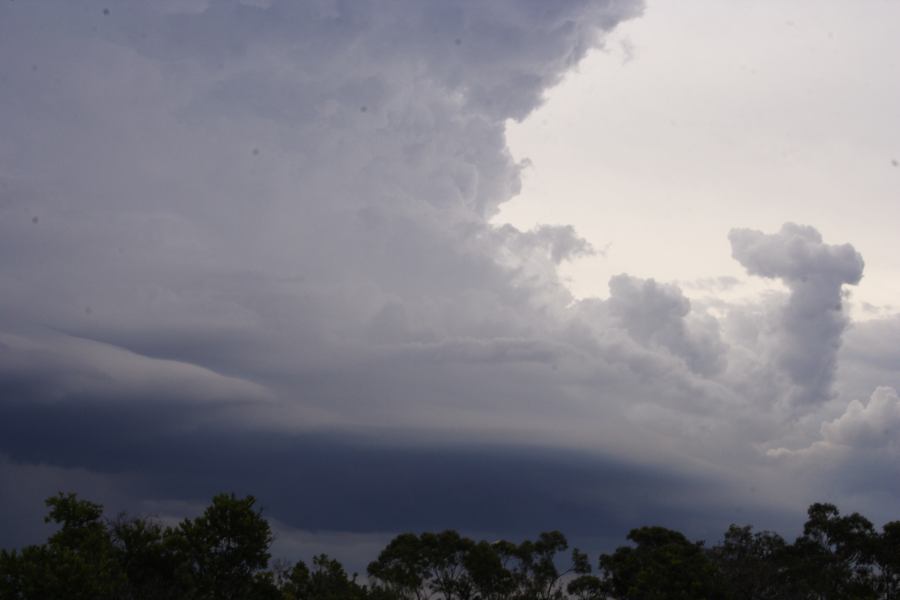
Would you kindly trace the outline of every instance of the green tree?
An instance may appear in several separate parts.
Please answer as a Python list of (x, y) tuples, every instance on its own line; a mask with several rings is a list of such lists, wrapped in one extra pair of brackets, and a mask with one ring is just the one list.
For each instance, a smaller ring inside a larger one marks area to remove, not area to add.
[(726, 532), (722, 543), (712, 549), (710, 555), (718, 569), (730, 599), (737, 600), (771, 600), (791, 598), (785, 574), (786, 544), (783, 538), (777, 534), (767, 531), (754, 533), (751, 526), (740, 527), (732, 524)]
[(100, 600), (121, 597), (126, 579), (116, 560), (110, 532), (103, 518), (102, 506), (80, 499), (73, 493), (60, 493), (44, 502), (50, 510), (44, 522), (58, 524), (60, 528), (50, 537), (45, 545), (28, 547), (19, 552), (3, 551), (0, 555), (0, 598), (62, 598)]
[[(511, 573), (504, 564), (504, 556), (509, 556), (512, 545), (507, 542), (490, 543), (485, 541), (480, 541), (470, 547), (464, 559), (464, 565), (476, 597), (480, 600), (501, 600), (510, 597), (515, 587), (515, 583)], [(505, 555), (500, 554), (503, 548), (507, 548)]]
[(255, 499), (251, 496), (239, 499), (233, 494), (219, 494), (214, 497), (210, 505), (199, 518), (183, 520), (176, 529), (168, 534), (167, 542), (172, 549), (178, 568), (178, 576), (185, 589), (189, 590), (190, 597), (200, 600), (215, 600), (269, 598), (278, 598), (277, 591), (271, 573), (265, 571), (270, 557), (269, 549), (273, 540), (270, 527), (259, 511), (254, 509)]
[(475, 544), (472, 540), (462, 537), (456, 531), (448, 530), (440, 533), (425, 533), (420, 536), (419, 543), (425, 559), (426, 574), (429, 590), (444, 600), (471, 600), (475, 594), (475, 586), (466, 570), (466, 558)]
[(900, 521), (893, 521), (884, 525), (881, 533), (877, 538), (874, 556), (874, 560), (877, 567), (877, 577), (875, 581), (875, 587), (881, 599), (886, 600), (900, 600)]
[(621, 547), (611, 554), (601, 555), (599, 563), (605, 592), (614, 599), (629, 600), (712, 600), (726, 597), (715, 566), (709, 559), (701, 543), (692, 543), (679, 532), (660, 527), (652, 526), (632, 530), (627, 537), (635, 545)]
[(785, 561), (788, 566), (788, 577), (797, 585), (793, 597), (800, 598), (838, 600), (864, 600), (876, 597), (874, 574), (874, 561), (877, 548), (877, 535), (871, 522), (857, 513), (841, 517), (837, 508), (831, 504), (816, 503), (809, 507), (803, 535), (797, 539), (789, 551)]
[(116, 558), (125, 576), (126, 582), (124, 597), (135, 600), (161, 600), (186, 598), (189, 592), (176, 575), (187, 568), (179, 565), (180, 558), (175, 551), (173, 540), (176, 537), (172, 529), (164, 527), (153, 520), (141, 518), (127, 518), (121, 516), (110, 525)]
[(369, 576), (376, 580), (378, 589), (402, 599), (424, 600), (430, 596), (430, 592), (424, 587), (428, 574), (428, 559), (424, 552), (419, 537), (412, 533), (405, 533), (397, 536), (384, 548), (375, 561), (371, 562), (367, 568)]
[(349, 578), (341, 563), (323, 554), (313, 557), (313, 570), (309, 569), (303, 561), (298, 561), (279, 585), (283, 600), (361, 600), (368, 597), (367, 589), (356, 582), (356, 574)]
[(508, 565), (516, 590), (511, 596), (517, 600), (555, 600), (564, 597), (562, 582), (564, 576), (571, 572), (571, 568), (561, 571), (557, 568), (556, 559), (557, 555), (568, 548), (568, 542), (560, 531), (542, 532), (535, 541), (526, 540), (518, 545), (502, 542), (496, 545), (504, 564)]
[(588, 556), (577, 549), (573, 549), (572, 559), (573, 563), (572, 571), (577, 575), (566, 587), (568, 594), (578, 600), (603, 600), (606, 598), (603, 587), (603, 583), (600, 578), (591, 574), (591, 568)]

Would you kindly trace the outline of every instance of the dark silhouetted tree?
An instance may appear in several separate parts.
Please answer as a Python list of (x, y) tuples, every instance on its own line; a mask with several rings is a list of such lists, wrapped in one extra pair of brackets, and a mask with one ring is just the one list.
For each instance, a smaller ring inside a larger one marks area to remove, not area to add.
[(708, 557), (701, 543), (690, 542), (680, 532), (654, 526), (634, 529), (627, 536), (635, 545), (620, 547), (614, 553), (601, 555), (599, 562), (605, 591), (611, 598), (625, 600), (714, 600), (726, 597), (714, 564)]
[(795, 587), (792, 593), (795, 598), (839, 600), (864, 600), (877, 597), (874, 582), (874, 561), (877, 548), (877, 535), (871, 522), (857, 513), (842, 517), (835, 505), (818, 503), (810, 506), (803, 533), (788, 550), (785, 560), (788, 570), (788, 577)]
[(303, 561), (298, 561), (279, 585), (283, 600), (361, 600), (368, 597), (366, 588), (356, 583), (356, 576), (349, 577), (340, 563), (324, 554), (320, 554), (312, 559), (313, 567), (311, 571)]
[(265, 572), (270, 557), (269, 550), (273, 539), (269, 524), (254, 507), (255, 499), (251, 496), (239, 498), (232, 494), (219, 494), (212, 499), (212, 504), (197, 519), (184, 519), (170, 535), (170, 543), (178, 564), (178, 575), (192, 597), (198, 599), (220, 600), (278, 597), (271, 573)]
[(717, 567), (728, 593), (728, 597), (733, 600), (773, 600), (790, 598), (785, 563), (787, 545), (782, 537), (772, 532), (753, 532), (751, 526), (740, 527), (732, 524), (724, 535), (723, 542), (712, 549), (710, 556)]
[(893, 521), (884, 525), (882, 532), (878, 537), (875, 546), (874, 560), (877, 574), (874, 583), (879, 598), (886, 600), (900, 600), (900, 521)]
[(0, 561), (0, 598), (39, 598), (110, 599), (121, 597), (126, 579), (116, 558), (111, 537), (103, 517), (102, 505), (78, 499), (75, 493), (59, 494), (46, 500), (49, 513), (44, 522), (58, 524), (59, 528), (43, 546), (31, 546), (19, 552), (4, 552)]

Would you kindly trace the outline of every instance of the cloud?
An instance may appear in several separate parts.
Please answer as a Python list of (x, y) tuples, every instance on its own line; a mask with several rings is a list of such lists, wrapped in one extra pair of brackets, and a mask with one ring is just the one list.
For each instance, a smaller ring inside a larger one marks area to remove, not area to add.
[(219, 374), (199, 366), (171, 360), (154, 359), (103, 343), (60, 334), (16, 335), (0, 333), (0, 393), (7, 402), (23, 401), (48, 403), (71, 402), (77, 399), (100, 403), (150, 403), (225, 404), (235, 402), (264, 402), (272, 399), (270, 392), (258, 384)]
[[(568, 373), (587, 382), (587, 343), (571, 341), (563, 314), (571, 299), (554, 266), (591, 251), (569, 226), (543, 226), (527, 233), (495, 229), (488, 220), (520, 187), (520, 169), (505, 146), (505, 121), (522, 118), (543, 101), (544, 93), (621, 21), (640, 14), (641, 3), (570, 0), (555, 2), (352, 3), (325, 1), (122, 3), (107, 12), (102, 2), (0, 5), (0, 68), (8, 94), (0, 96), (0, 252), (0, 330), (6, 345), (0, 357), (0, 407), (7, 427), (0, 449), (17, 462), (131, 474), (115, 481), (135, 497), (188, 495), (190, 458), (204, 451), (186, 437), (181, 458), (171, 457), (158, 479), (144, 476), (176, 432), (211, 430), (219, 452), (237, 457), (248, 440), (234, 431), (297, 436), (322, 428), (414, 439), (435, 430), (459, 446), (476, 437), (522, 438), (548, 427), (542, 438), (562, 438), (567, 425), (593, 409), (559, 384)], [(241, 489), (254, 469), (230, 468), (216, 483)], [(291, 455), (271, 455), (273, 472), (291, 472)]]
[(798, 481), (813, 480), (815, 486), (830, 488), (833, 495), (845, 495), (864, 505), (880, 519), (896, 519), (890, 502), (900, 491), (897, 476), (897, 466), (900, 456), (900, 402), (896, 390), (890, 387), (878, 387), (866, 401), (852, 400), (840, 415), (821, 424), (817, 438), (808, 445), (798, 448), (775, 448), (768, 451), (768, 456), (785, 471), (794, 474)]
[[(56, 483), (77, 486), (110, 504), (113, 510), (132, 502), (134, 512), (180, 517), (204, 505), (213, 494), (225, 488), (256, 495), (268, 515), (286, 528), (313, 531), (340, 531), (379, 535), (448, 528), (471, 532), (489, 532), (517, 538), (532, 536), (542, 530), (561, 528), (577, 539), (619, 540), (623, 531), (650, 519), (668, 523), (706, 520), (704, 535), (727, 524), (727, 513), (716, 507), (716, 501), (728, 491), (711, 479), (619, 459), (540, 446), (479, 443), (464, 445), (439, 442), (389, 443), (372, 437), (314, 433), (301, 436), (262, 432), (201, 430), (169, 433), (162, 440), (145, 434), (133, 436), (125, 447), (106, 437), (89, 437), (73, 426), (86, 422), (75, 411), (42, 414), (47, 423), (39, 439), (13, 434), (11, 422), (4, 419), (0, 428), (13, 447), (15, 464), (7, 466), (10, 474), (42, 476), (46, 479), (31, 486), (43, 492)], [(41, 466), (50, 434), (61, 437), (64, 445), (76, 440), (85, 447), (78, 459), (84, 466)], [(706, 488), (706, 501), (692, 498), (691, 489)], [(39, 511), (39, 501), (30, 493), (31, 505), (29, 515)], [(101, 420), (103, 426), (115, 425), (116, 418)], [(139, 462), (140, 473), (130, 470)]]
[(861, 256), (849, 243), (837, 246), (823, 243), (821, 235), (812, 227), (787, 223), (774, 235), (746, 229), (733, 229), (729, 235), (733, 256), (753, 275), (784, 280), (790, 291), (790, 296), (782, 311), (774, 337), (776, 362), (794, 387), (789, 400), (797, 409), (823, 403), (831, 398), (838, 351), (848, 321), (842, 309), (842, 285), (855, 285), (861, 280), (864, 264)]
[(899, 449), (897, 442), (900, 437), (900, 399), (893, 388), (879, 386), (865, 404), (857, 400), (852, 401), (844, 414), (834, 421), (822, 425), (822, 433), (824, 441), (829, 444), (848, 446), (862, 449), (884, 447)]
[(786, 222), (777, 234), (769, 234), (747, 229), (733, 229), (729, 235), (732, 246), (732, 254), (751, 274), (772, 278), (780, 278), (790, 285), (814, 280), (826, 285), (856, 284), (861, 280), (864, 264), (862, 258), (850, 244), (835, 246), (824, 244), (820, 233), (813, 227)]
[(717, 292), (721, 292), (730, 290), (740, 285), (741, 281), (734, 277), (730, 276), (719, 276), (717, 277), (709, 277), (688, 281), (680, 282), (681, 286), (691, 289), (695, 289), (700, 291)]
[(896, 368), (900, 361), (900, 317), (894, 315), (853, 323), (846, 333), (844, 342), (839, 353), (840, 375), (837, 387), (844, 398), (857, 398), (869, 396), (874, 385), (882, 385), (900, 389), (900, 371)]
[[(284, 527), (354, 533), (449, 527), (531, 535), (540, 527), (582, 530), (602, 538), (656, 516), (702, 529), (706, 514), (726, 515), (737, 505), (767, 516), (784, 510), (787, 492), (767, 474), (758, 449), (809, 436), (803, 425), (782, 423), (769, 405), (787, 392), (806, 399), (828, 392), (845, 317), (834, 309), (859, 257), (847, 246), (826, 246), (810, 229), (788, 225), (780, 234), (732, 233), (736, 255), (753, 273), (784, 278), (793, 293), (787, 305), (718, 306), (719, 321), (676, 285), (623, 275), (612, 280), (610, 298), (575, 301), (558, 276), (558, 265), (595, 251), (570, 225), (541, 225), (529, 231), (491, 225), (490, 218), (521, 188), (521, 169), (506, 147), (505, 126), (540, 106), (545, 93), (620, 21), (640, 14), (641, 3), (628, 1), (288, 2), (121, 3), (105, 14), (101, 2), (0, 3), (0, 146), (0, 445), (9, 479), (29, 478), (37, 490), (70, 483), (110, 499), (117, 508), (198, 506), (222, 488), (261, 496)], [(745, 502), (747, 479), (762, 483), (767, 497)], [(764, 356), (777, 347), (775, 369)]]
[(9, 515), (16, 515), (4, 522), (2, 530), (4, 548), (17, 547), (45, 540), (52, 533), (52, 527), (43, 523), (43, 517), (47, 515), (44, 500), (62, 490), (76, 491), (84, 497), (88, 497), (104, 503), (112, 514), (127, 507), (134, 507), (137, 503), (131, 498), (125, 500), (121, 492), (123, 486), (111, 477), (82, 468), (67, 468), (45, 463), (23, 464), (12, 460), (4, 454), (0, 454), (0, 504)]
[(691, 323), (687, 319), (691, 312), (691, 303), (676, 285), (658, 283), (652, 279), (643, 280), (623, 274), (612, 277), (609, 284), (610, 288), (609, 310), (638, 343), (657, 345), (684, 359), (691, 369), (705, 375), (712, 375), (722, 370), (725, 348), (719, 337), (718, 326), (714, 320), (708, 319)]
[(519, 253), (531, 249), (545, 249), (553, 263), (557, 265), (566, 260), (592, 255), (597, 252), (588, 241), (578, 236), (571, 225), (560, 226), (540, 225), (527, 232), (520, 232), (508, 224), (500, 227), (497, 232), (508, 238), (514, 249)]

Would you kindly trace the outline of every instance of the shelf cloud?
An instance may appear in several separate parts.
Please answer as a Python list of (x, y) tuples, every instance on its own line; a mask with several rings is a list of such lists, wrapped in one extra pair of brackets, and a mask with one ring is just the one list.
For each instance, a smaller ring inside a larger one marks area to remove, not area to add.
[[(574, 298), (560, 275), (561, 264), (598, 252), (573, 224), (545, 224), (529, 230), (491, 224), (500, 206), (521, 191), (523, 165), (506, 148), (505, 123), (525, 118), (563, 77), (618, 24), (641, 15), (642, 3), (630, 0), (383, 2), (209, 1), (205, 2), (9, 2), (0, 6), (0, 322), (0, 481), (22, 481), (20, 494), (3, 485), (0, 500), (15, 514), (27, 515), (26, 502), (66, 486), (125, 510), (194, 506), (222, 488), (257, 494), (281, 525), (303, 531), (336, 531), (335, 540), (430, 527), (526, 536), (535, 527), (564, 528), (593, 540), (621, 537), (623, 526), (656, 516), (670, 525), (717, 532), (739, 509), (776, 527), (815, 486), (785, 492), (793, 467), (767, 451), (829, 440), (862, 444), (895, 398), (881, 388), (865, 406), (843, 395), (837, 369), (849, 320), (841, 305), (846, 286), (860, 282), (864, 260), (850, 244), (828, 245), (813, 227), (788, 223), (776, 234), (736, 228), (729, 234), (733, 256), (752, 275), (783, 280), (789, 292), (752, 305), (692, 298), (679, 285), (625, 273), (611, 279), (609, 298)], [(34, 540), (38, 531), (16, 525), (0, 535), (19, 544)], [(889, 384), (857, 368), (860, 389)], [(736, 282), (704, 284), (709, 297)]]

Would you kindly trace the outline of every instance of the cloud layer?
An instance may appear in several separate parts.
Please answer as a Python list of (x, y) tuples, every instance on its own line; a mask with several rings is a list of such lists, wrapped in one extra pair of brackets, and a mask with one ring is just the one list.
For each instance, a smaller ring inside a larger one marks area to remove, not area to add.
[[(789, 224), (775, 234), (735, 229), (730, 235), (734, 256), (751, 274), (783, 279), (790, 293), (749, 306), (689, 298), (678, 285), (623, 274), (610, 280), (610, 298), (575, 300), (560, 280), (558, 265), (596, 251), (570, 225), (546, 225), (527, 232), (489, 220), (520, 189), (520, 170), (505, 146), (504, 123), (528, 115), (551, 87), (618, 23), (641, 13), (638, 2), (271, 2), (3, 4), (0, 8), (0, 94), (0, 257), (0, 477), (32, 483), (0, 500), (21, 512), (26, 498), (74, 486), (119, 508), (190, 507), (221, 488), (256, 493), (287, 528), (373, 533), (440, 527), (525, 535), (540, 527), (567, 528), (597, 541), (647, 520), (716, 532), (741, 509), (775, 523), (821, 486), (783, 491), (792, 471), (766, 449), (805, 447), (863, 414), (838, 393), (837, 364), (847, 319), (841, 305), (843, 285), (860, 281), (863, 261), (850, 245), (829, 246), (813, 228)], [(860, 370), (858, 389), (885, 383)], [(20, 542), (35, 533), (16, 529)]]

